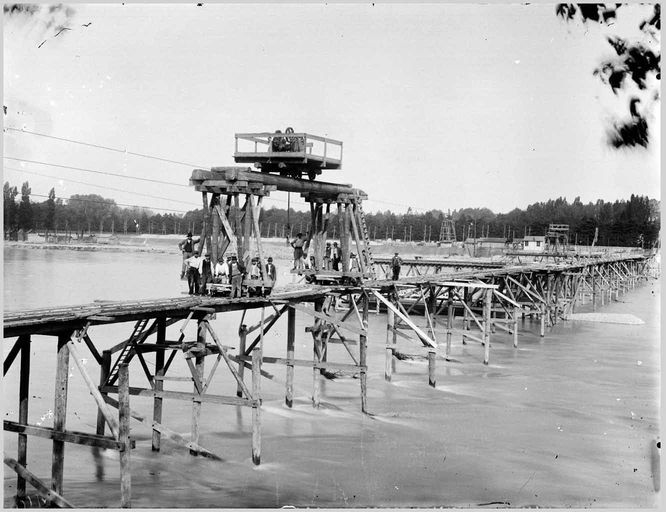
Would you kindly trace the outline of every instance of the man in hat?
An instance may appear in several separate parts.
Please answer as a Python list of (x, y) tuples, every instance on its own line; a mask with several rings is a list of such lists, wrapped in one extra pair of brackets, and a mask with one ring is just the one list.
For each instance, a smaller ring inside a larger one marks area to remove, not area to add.
[(206, 252), (204, 259), (200, 263), (199, 269), (200, 279), (200, 288), (199, 290), (201, 295), (205, 295), (207, 291), (206, 285), (213, 282), (213, 265), (211, 261), (211, 256), (210, 252)]
[(338, 246), (338, 242), (334, 242), (333, 244), (332, 255), (332, 262), (333, 270), (338, 271), (340, 270), (340, 264), (342, 257), (342, 251), (340, 247)]
[(403, 261), (400, 257), (398, 252), (395, 252), (394, 256), (391, 261), (392, 275), (392, 280), (398, 280), (399, 278), (400, 271)]
[[(251, 266), (249, 272), (249, 277), (251, 281), (261, 282), (262, 277), (262, 273), (261, 268), (259, 264), (259, 258), (256, 257), (251, 259)], [(260, 284), (256, 286), (252, 286), (248, 287), (248, 296), (251, 292), (252, 295), (261, 295), (261, 286)]]
[(245, 269), (242, 263), (238, 261), (235, 254), (231, 256), (231, 261), (229, 266), (229, 270), (230, 282), (232, 287), (231, 292), (231, 298), (242, 297), (242, 285), (243, 277), (245, 273)]
[(289, 244), (294, 248), (294, 253), (293, 257), (294, 259), (293, 266), (292, 270), (302, 270), (303, 268), (304, 246), (306, 241), (305, 237), (302, 233), (298, 233), (295, 239)]
[(227, 256), (227, 263), (222, 255), (218, 258), (218, 262), (215, 266), (213, 276), (214, 277), (213, 282), (221, 284), (226, 284), (229, 282), (228, 273), (228, 265), (229, 259)]
[(266, 273), (265, 271), (266, 279), (270, 282), (270, 286), (264, 286), (264, 294), (269, 295), (274, 287), (277, 275), (276, 267), (273, 263), (273, 257), (268, 257), (266, 266), (265, 267)]
[(185, 262), (189, 258), (193, 255), (194, 249), (195, 244), (200, 242), (200, 238), (193, 239), (191, 230), (189, 231), (185, 239), (179, 242), (178, 246), (182, 253), (183, 257), (183, 261), (180, 278), (183, 279), (187, 268)]
[(332, 249), (331, 244), (330, 242), (326, 242), (326, 243), (323, 260), (323, 269), (326, 270), (331, 270), (331, 257)]
[(187, 277), (189, 292), (190, 295), (197, 294), (199, 293), (199, 278), (200, 280), (199, 268), (201, 264), (202, 258), (199, 257), (199, 251), (193, 251), (193, 255), (185, 260), (187, 271)]

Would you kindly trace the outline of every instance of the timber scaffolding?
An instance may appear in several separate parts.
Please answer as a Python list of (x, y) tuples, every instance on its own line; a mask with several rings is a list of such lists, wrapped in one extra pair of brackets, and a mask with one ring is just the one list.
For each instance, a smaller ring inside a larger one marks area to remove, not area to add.
[[(293, 404), (295, 366), (311, 368), (313, 377), (312, 404), (318, 408), (321, 398), (321, 380), (340, 373), (359, 377), (361, 411), (367, 414), (367, 360), (368, 322), (371, 300), (387, 310), (384, 377), (390, 382), (399, 360), (419, 357), (428, 360), (428, 384), (436, 385), (436, 360), (448, 362), (455, 335), (464, 344), (474, 342), (480, 344), (479, 361), (489, 364), (492, 333), (499, 329), (513, 334), (513, 346), (518, 347), (518, 316), (538, 317), (541, 336), (560, 319), (566, 319), (578, 304), (591, 302), (593, 310), (630, 290), (653, 272), (649, 255), (612, 258), (567, 264), (540, 264), (406, 277), (397, 281), (371, 279), (359, 285), (311, 286), (289, 291), (278, 291), (269, 297), (237, 298), (192, 297), (120, 302), (101, 301), (84, 305), (4, 313), (4, 338), (15, 340), (4, 362), (4, 375), (16, 360), (20, 360), (18, 421), (4, 420), (4, 430), (18, 433), (18, 458), (4, 457), (5, 463), (18, 473), (16, 504), (29, 504), (26, 483), (32, 484), (42, 502), (65, 507), (73, 505), (63, 496), (64, 445), (71, 443), (119, 451), (121, 506), (131, 507), (131, 478), (130, 455), (135, 443), (129, 434), (131, 417), (152, 429), (152, 450), (159, 451), (163, 436), (189, 450), (191, 454), (220, 459), (218, 455), (199, 444), (199, 425), (202, 403), (250, 407), (252, 411), (251, 453), (254, 464), (261, 462), (261, 377), (280, 382), (276, 375), (265, 370), (264, 364), (285, 365), (285, 403), (289, 408)], [(27, 423), (30, 392), (30, 346), (36, 336), (53, 336), (57, 355), (53, 428)], [(77, 367), (98, 411), (96, 433), (67, 430), (66, 424), (70, 358)], [(27, 436), (42, 437), (53, 441), (51, 483), (45, 482), (27, 468)], [(163, 399), (192, 401), (191, 435), (187, 439), (162, 423)], [(287, 316), (286, 358), (263, 356), (265, 336), (282, 316)], [(242, 310), (236, 350), (214, 330), (213, 321), (217, 314)], [(312, 317), (313, 324), (305, 329), (313, 337), (312, 359), (295, 359), (296, 312)], [(96, 332), (111, 324), (129, 324), (130, 336), (109, 348), (101, 347)], [(234, 389), (228, 395), (210, 394), (208, 390), (218, 369), (224, 368), (233, 376)], [(152, 417), (130, 408), (130, 395), (153, 398)], [(149, 386), (130, 386), (128, 364), (138, 360)], [(191, 374), (184, 377), (168, 374), (173, 361), (180, 352)], [(100, 368), (98, 385), (83, 363), (84, 345)], [(425, 350), (425, 354), (407, 354), (398, 349), (398, 336)], [(166, 390), (165, 382), (185, 381), (194, 385), (191, 392)], [(347, 361), (330, 361), (329, 345), (342, 345)], [(259, 308), (262, 319), (250, 327), (246, 323), (246, 311)], [(419, 325), (413, 314), (422, 307), (426, 325)], [(437, 341), (437, 325), (444, 325), (445, 343)], [(187, 325), (196, 322), (196, 336), (188, 340)], [(205, 357), (215, 358), (210, 370), (204, 374)], [(176, 332), (175, 338), (167, 337), (167, 328)], [(245, 370), (252, 374), (248, 385)], [(146, 361), (152, 353), (155, 361)]]
[[(574, 310), (575, 305), (589, 298), (594, 306), (634, 287), (649, 272), (649, 256), (630, 256), (572, 263), (489, 268), (480, 264), (466, 271), (412, 276), (395, 281), (377, 279), (361, 203), (366, 194), (347, 185), (301, 180), (235, 167), (193, 171), (190, 183), (203, 194), (204, 220), (199, 251), (209, 250), (215, 259), (232, 249), (247, 266), (255, 251), (264, 269), (259, 220), (262, 199), (273, 190), (299, 192), (310, 204), (312, 220), (307, 239), (315, 255), (315, 268), (303, 272), (315, 284), (291, 290), (275, 291), (268, 297), (244, 298), (186, 297), (120, 302), (101, 301), (85, 305), (4, 313), (4, 339), (14, 342), (4, 361), (4, 375), (18, 361), (19, 396), (18, 419), (4, 421), (4, 430), (18, 433), (18, 457), (4, 456), (5, 463), (18, 474), (16, 501), (20, 507), (31, 503), (25, 482), (36, 489), (40, 501), (59, 506), (72, 506), (63, 494), (65, 443), (71, 443), (119, 451), (121, 507), (131, 507), (131, 450), (136, 446), (130, 434), (130, 418), (143, 423), (152, 431), (151, 450), (159, 451), (163, 437), (197, 455), (220, 459), (213, 451), (200, 445), (200, 422), (202, 403), (252, 408), (251, 452), (253, 464), (261, 463), (261, 377), (280, 383), (263, 365), (274, 364), (285, 366), (285, 404), (293, 407), (295, 367), (312, 369), (312, 405), (320, 406), (322, 379), (344, 374), (359, 377), (361, 411), (367, 414), (368, 324), (371, 300), (387, 311), (384, 374), (391, 381), (397, 360), (412, 357), (428, 358), (428, 384), (436, 385), (436, 360), (448, 361), (454, 334), (461, 334), (461, 343), (478, 342), (483, 348), (482, 363), (489, 364), (491, 334), (498, 328), (512, 333), (517, 347), (518, 315), (537, 316), (541, 322), (541, 333)], [(44, 336), (53, 338), (57, 358), (52, 428), (28, 423), (31, 369), (31, 343)], [(66, 426), (70, 359), (74, 362), (97, 409), (96, 433), (73, 431)], [(27, 440), (29, 435), (53, 440), (51, 479), (48, 483), (27, 468)], [(192, 402), (191, 433), (186, 439), (163, 423), (163, 399)], [(335, 272), (324, 268), (324, 253), (331, 206), (337, 205), (343, 271)], [(264, 356), (265, 336), (286, 315), (286, 357)], [(312, 338), (312, 358), (296, 359), (296, 312), (312, 320), (305, 329)], [(237, 333), (217, 332), (213, 323), (218, 315), (242, 311)], [(228, 394), (212, 394), (209, 387), (224, 369), (231, 384)], [(130, 396), (152, 398), (152, 414), (144, 414), (130, 407)], [(129, 363), (139, 365), (148, 385), (130, 386)], [(398, 350), (397, 337), (404, 338), (427, 353), (412, 356)], [(128, 337), (109, 339), (105, 327), (118, 324), (127, 326)], [(179, 355), (185, 359), (187, 376), (173, 375), (173, 360)], [(99, 372), (94, 376), (82, 362), (85, 349), (91, 354)], [(436, 337), (438, 324), (445, 322), (446, 346), (442, 351)], [(359, 253), (359, 271), (349, 271), (352, 247)], [(164, 389), (171, 381), (193, 386), (191, 391)], [(248, 326), (247, 311), (258, 310), (261, 319)], [(419, 325), (412, 314), (422, 307), (426, 325)], [(206, 357), (215, 359), (206, 375)], [(462, 318), (462, 329), (454, 329), (457, 317)], [(344, 360), (332, 361), (342, 353)]]

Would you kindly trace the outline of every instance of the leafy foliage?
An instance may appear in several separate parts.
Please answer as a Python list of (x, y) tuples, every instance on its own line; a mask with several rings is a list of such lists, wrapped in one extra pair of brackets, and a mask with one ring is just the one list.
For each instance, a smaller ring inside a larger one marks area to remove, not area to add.
[[(651, 79), (660, 80), (660, 54), (658, 45), (660, 26), (660, 3), (653, 6), (653, 13), (651, 17), (642, 21), (638, 27), (646, 41), (658, 41), (654, 48), (642, 41), (633, 41), (615, 36), (608, 36), (607, 41), (617, 55), (601, 62), (593, 72), (605, 84), (609, 86), (614, 94), (618, 96), (618, 91), (627, 89), (632, 82), (639, 91), (646, 91), (650, 86)], [(615, 148), (642, 146), (648, 148), (650, 138), (647, 114), (655, 101), (659, 100), (659, 88), (655, 87), (653, 95), (642, 101), (646, 104), (641, 111), (637, 106), (642, 100), (633, 94), (629, 100), (630, 118), (613, 120), (608, 131), (607, 138), (609, 145)], [(606, 5), (602, 4), (557, 4), (556, 14), (569, 23), (578, 18), (584, 23), (593, 22), (610, 26), (616, 20), (618, 11), (623, 4)]]

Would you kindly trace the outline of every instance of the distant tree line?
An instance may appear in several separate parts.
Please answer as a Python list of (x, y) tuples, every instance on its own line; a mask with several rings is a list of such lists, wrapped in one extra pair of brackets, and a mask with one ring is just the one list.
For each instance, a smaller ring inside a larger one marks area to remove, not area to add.
[[(487, 208), (466, 208), (450, 211), (432, 210), (418, 214), (411, 209), (402, 215), (389, 211), (365, 214), (369, 237), (374, 240), (390, 239), (419, 242), (438, 242), (444, 220), (452, 220), (455, 224), (455, 240), (462, 241), (471, 238), (492, 237), (512, 241), (527, 235), (544, 235), (550, 223), (570, 225), (570, 243), (591, 244), (598, 227), (597, 245), (642, 247), (652, 247), (658, 242), (660, 227), (660, 201), (632, 194), (629, 199), (610, 202), (599, 200), (584, 205), (577, 196), (571, 204), (564, 197), (532, 204), (523, 210), (517, 208), (505, 214), (496, 214)], [(203, 209), (198, 209), (183, 213), (155, 213), (147, 208), (118, 206), (115, 201), (95, 194), (73, 195), (66, 200), (57, 197), (53, 188), (43, 202), (32, 202), (29, 182), (22, 183), (20, 195), (17, 187), (5, 182), (3, 191), (4, 223), (5, 236), (21, 229), (45, 234), (57, 232), (74, 234), (80, 236), (97, 233), (136, 234), (184, 234), (188, 231), (198, 234), (202, 230)], [(271, 207), (263, 210), (260, 221), (262, 236), (279, 237), (293, 237), (299, 232), (306, 233), (310, 228), (310, 212)], [(338, 236), (336, 208), (332, 206), (329, 224), (329, 236), (334, 239)]]

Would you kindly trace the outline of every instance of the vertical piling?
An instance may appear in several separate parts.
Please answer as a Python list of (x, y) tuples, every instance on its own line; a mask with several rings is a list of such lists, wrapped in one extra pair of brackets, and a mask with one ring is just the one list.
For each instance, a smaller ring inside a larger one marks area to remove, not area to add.
[(129, 392), (129, 372), (127, 363), (124, 363), (119, 366), (118, 373), (119, 431), (119, 441), (124, 445), (121, 449), (119, 454), (120, 464), (121, 502), (121, 508), (131, 508), (131, 479), (130, 462), (131, 456), (130, 433), (130, 415)]
[(592, 283), (592, 312), (596, 311), (596, 302), (597, 288), (597, 284), (595, 275), (596, 271), (594, 266), (591, 267)]
[[(238, 352), (241, 359), (240, 361), (239, 359), (238, 374), (242, 382), (244, 378), (245, 365), (246, 361), (241, 358), (245, 357), (247, 333), (247, 327), (245, 324), (241, 324), (239, 331), (239, 348)], [(236, 397), (242, 397), (243, 393), (240, 384), (237, 384)]]
[(545, 323), (546, 307), (543, 303), (541, 304), (540, 305), (540, 337), (544, 337), (545, 335)]
[(436, 387), (436, 352), (433, 350), (429, 350), (428, 355), (428, 379), (430, 387)]
[(285, 403), (290, 409), (293, 405), (293, 393), (294, 371), (295, 343), (295, 308), (289, 307), (287, 311), (287, 361), (288, 359), (286, 370), (286, 388)]
[[(156, 352), (155, 367), (155, 390), (159, 392), (163, 390), (164, 384), (162, 377), (164, 377), (164, 370), (165, 356), (164, 349), (166, 333), (166, 318), (159, 318), (157, 321), (157, 335), (156, 343), (158, 347)], [(162, 397), (155, 396), (153, 406), (153, 421), (157, 423), (162, 423), (162, 415), (163, 401)], [(152, 451), (160, 451), (161, 439), (161, 434), (159, 430), (153, 428), (152, 437)]]
[[(324, 326), (323, 320), (315, 317), (314, 325), (312, 329), (313, 339), (313, 392), (312, 399), (313, 407), (318, 408), (320, 404), (320, 396), (321, 374), (320, 370), (317, 366), (321, 361), (321, 339)], [(321, 313), (323, 308), (323, 304), (321, 300), (316, 300), (314, 306), (315, 311)], [(351, 296), (349, 300), (353, 300)]]
[[(22, 343), (20, 351), (20, 373), (19, 396), (19, 422), (22, 426), (28, 423), (29, 395), (30, 359), (30, 347), (31, 339), (29, 335), (22, 338)], [(17, 461), (22, 467), (27, 467), (27, 434), (18, 433), (18, 454)], [(20, 500), (26, 496), (26, 480), (20, 476), (17, 478), (17, 500)]]
[[(69, 369), (69, 350), (68, 343), (71, 333), (66, 333), (58, 335), (57, 350), (57, 361), (55, 387), (55, 397), (53, 423), (53, 430), (61, 432), (65, 430), (66, 418), (68, 385)], [(54, 439), (52, 453), (52, 482), (51, 486), (52, 490), (61, 495), (63, 494), (63, 477), (64, 465), (65, 445), (64, 441)]]
[(518, 348), (518, 316), (520, 309), (519, 307), (514, 307), (513, 322), (513, 344), (514, 348)]
[(367, 410), (367, 335), (368, 325), (369, 297), (365, 292), (362, 292), (361, 297), (361, 311), (363, 328), (366, 334), (361, 334), (359, 337), (359, 355), (360, 375), (361, 397), (361, 411), (366, 414)]
[(489, 364), (490, 342), (490, 315), (492, 304), (493, 290), (490, 288), (488, 288), (485, 293), (484, 308), (483, 307), (484, 325), (483, 337), (484, 345), (484, 359), (483, 364), (488, 365)]
[(385, 360), (385, 380), (390, 382), (392, 378), (393, 360), (395, 345), (393, 338), (395, 335), (395, 314), (391, 308), (387, 308), (387, 318)]
[(255, 347), (252, 353), (252, 397), (255, 402), (252, 408), (252, 460), (255, 465), (259, 465), (261, 458), (261, 420), (260, 409), (261, 399), (260, 392), (261, 364), (262, 354), (260, 348)]
[(450, 356), (452, 345), (452, 339), (454, 314), (453, 301), (453, 287), (448, 287), (447, 308), (447, 320), (446, 343), (446, 355), (447, 361)]
[[(192, 407), (191, 436), (191, 441), (196, 444), (199, 444), (200, 428), (200, 419), (202, 403), (201, 399), (195, 396)], [(197, 348), (201, 349), (205, 349), (206, 339), (206, 329), (205, 322), (200, 318), (197, 323)], [(202, 354), (195, 357), (195, 363), (196, 375), (200, 382), (203, 382), (204, 366), (204, 362), (205, 358)], [(194, 385), (194, 394), (199, 396), (199, 393), (196, 385)], [(198, 452), (194, 450), (190, 450), (190, 455), (198, 455)]]
[[(102, 361), (100, 369), (100, 387), (104, 386), (108, 378), (111, 367), (111, 352), (105, 349), (102, 353)], [(97, 417), (96, 435), (104, 435), (106, 422), (105, 418), (101, 410), (98, 408)], [(109, 394), (101, 391), (102, 396), (106, 396)]]

